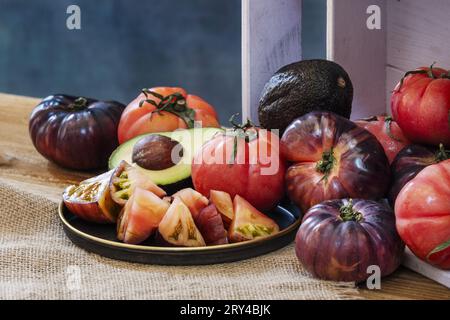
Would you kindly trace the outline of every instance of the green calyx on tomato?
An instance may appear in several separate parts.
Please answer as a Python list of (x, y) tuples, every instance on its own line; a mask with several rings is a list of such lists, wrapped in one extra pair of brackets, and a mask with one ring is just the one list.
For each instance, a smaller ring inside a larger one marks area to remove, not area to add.
[(354, 222), (360, 222), (363, 218), (362, 213), (359, 212), (354, 209), (353, 205), (353, 201), (351, 198), (346, 205), (341, 206), (339, 210), (340, 214), (340, 218), (345, 222), (353, 221)]
[(441, 253), (446, 250), (450, 247), (450, 240), (447, 241), (441, 244), (434, 249), (427, 255), (426, 259), (429, 263), (430, 262), (432, 261), (432, 257), (437, 254)]
[(68, 108), (74, 111), (82, 110), (86, 108), (88, 105), (88, 101), (87, 99), (83, 97), (79, 97), (71, 104), (69, 104)]
[(400, 138), (396, 137), (392, 134), (391, 125), (392, 127), (392, 122), (394, 121), (393, 117), (389, 116), (388, 115), (385, 119), (386, 131), (387, 135), (392, 139), (398, 142), (403, 142)]
[[(143, 89), (142, 92), (147, 98), (139, 102), (139, 107), (142, 107), (144, 103), (149, 103), (158, 108), (151, 114), (156, 113), (161, 114), (162, 111), (166, 111), (175, 115), (182, 119), (186, 124), (188, 128), (194, 128), (195, 122), (195, 110), (188, 107), (186, 101), (185, 97), (180, 93), (174, 93), (167, 96), (164, 96), (148, 89)], [(157, 103), (153, 100), (149, 98), (149, 95), (154, 96), (161, 101)]]
[(439, 149), (436, 153), (435, 160), (436, 158), (436, 163), (437, 163), (450, 159), (450, 150), (446, 150), (443, 144), (441, 144), (439, 145)]
[(235, 121), (235, 118), (240, 114), (238, 113), (232, 115), (229, 121), (232, 126), (232, 130), (227, 130), (226, 135), (229, 136), (234, 137), (233, 152), (229, 162), (229, 164), (233, 164), (237, 155), (238, 143), (239, 139), (244, 139), (246, 143), (248, 143), (256, 139), (258, 139), (259, 135), (255, 125), (254, 125), (249, 118), (245, 124), (240, 124)]
[(317, 162), (316, 166), (316, 170), (319, 172), (324, 174), (324, 175), (323, 179), (327, 179), (329, 174), (333, 168), (334, 165), (336, 161), (333, 148), (331, 148), (330, 151), (323, 152), (321, 160)]
[(425, 70), (415, 70), (406, 72), (406, 73), (403, 77), (400, 82), (400, 85), (397, 91), (400, 91), (403, 85), (404, 81), (408, 76), (418, 74), (424, 74), (428, 75), (429, 78), (434, 79), (450, 79), (450, 70), (446, 75), (445, 73), (443, 74), (438, 77), (437, 78), (433, 72), (433, 69), (436, 63), (435, 61), (430, 67), (429, 69)]

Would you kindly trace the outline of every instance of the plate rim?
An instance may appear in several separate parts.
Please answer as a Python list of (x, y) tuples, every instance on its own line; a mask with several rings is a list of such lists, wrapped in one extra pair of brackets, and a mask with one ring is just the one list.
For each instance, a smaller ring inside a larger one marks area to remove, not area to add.
[[(83, 239), (91, 241), (119, 249), (124, 249), (136, 251), (161, 252), (162, 253), (180, 253), (193, 252), (204, 253), (213, 252), (218, 250), (235, 249), (249, 247), (274, 240), (286, 236), (300, 227), (302, 218), (293, 216), (296, 219), (294, 223), (276, 234), (266, 237), (242, 242), (202, 247), (173, 247), (153, 246), (128, 244), (116, 241), (109, 240), (94, 236), (79, 230), (70, 224), (64, 216), (64, 210), (68, 210), (63, 201), (61, 201), (58, 206), (58, 216), (64, 227), (70, 229), (70, 231), (76, 234)], [(285, 207), (280, 207), (284, 210), (288, 211)]]

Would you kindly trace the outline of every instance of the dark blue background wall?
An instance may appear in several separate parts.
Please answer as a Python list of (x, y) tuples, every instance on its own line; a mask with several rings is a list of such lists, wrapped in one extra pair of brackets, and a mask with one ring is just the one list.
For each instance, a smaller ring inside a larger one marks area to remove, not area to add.
[[(196, 94), (200, 95), (217, 107), (223, 120), (227, 119), (231, 113), (240, 111), (241, 101), (241, 21), (240, 0), (213, 1), (209, 0), (43, 0), (0, 0), (0, 91), (18, 94), (42, 97), (52, 93), (61, 92), (107, 99), (114, 99), (127, 103), (135, 97), (142, 88), (160, 85), (181, 86)], [(82, 30), (71, 31), (66, 28), (66, 9), (72, 3), (81, 7)]]
[(316, 58), (325, 59), (326, 57), (326, 6), (327, 0), (303, 0), (302, 41), (303, 53), (303, 59), (318, 59)]
[[(183, 86), (191, 92), (202, 96), (216, 107), (224, 124), (232, 113), (240, 112), (241, 106), (241, 0), (0, 0), (0, 92), (40, 97), (55, 93), (67, 93), (105, 99), (114, 99), (127, 103), (135, 97), (142, 88), (160, 85)], [(304, 7), (303, 26), (303, 47), (305, 58), (324, 57), (325, 39), (325, 0), (303, 0)], [(82, 30), (69, 31), (66, 27), (66, 9), (71, 3), (81, 7)]]

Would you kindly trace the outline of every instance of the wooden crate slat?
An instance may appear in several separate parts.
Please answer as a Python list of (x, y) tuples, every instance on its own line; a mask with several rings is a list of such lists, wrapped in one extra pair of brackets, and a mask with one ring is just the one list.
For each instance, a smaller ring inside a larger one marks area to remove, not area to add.
[(242, 0), (242, 89), (243, 119), (250, 118), (256, 123), (258, 119), (257, 111), (259, 99), (265, 84), (278, 69), (287, 64), (301, 60), (301, 24), (302, 0)]
[(388, 99), (387, 107), (389, 111), (389, 107), (390, 92), (394, 88), (391, 84), (397, 84), (406, 71), (414, 69), (421, 66), (428, 66), (435, 62), (440, 66), (446, 68), (450, 68), (450, 43), (449, 39), (450, 31), (450, 24), (448, 23), (450, 10), (450, 1), (446, 0), (403, 0), (401, 1), (387, 1), (387, 27), (388, 31), (387, 36), (387, 53), (386, 88)]
[(341, 64), (349, 73), (353, 83), (355, 91), (352, 118), (356, 119), (379, 113), (385, 113), (386, 97), (386, 79), (385, 75), (386, 57), (386, 29), (382, 27), (381, 30), (371, 30), (367, 28), (367, 20), (369, 16), (366, 9), (372, 5), (378, 5), (381, 10), (382, 26), (384, 26), (386, 4), (386, 0), (328, 0), (327, 5), (327, 58)]
[(450, 288), (450, 271), (441, 270), (430, 265), (422, 261), (418, 258), (407, 248), (405, 252), (405, 256), (404, 260), (403, 265), (412, 270), (447, 287)]

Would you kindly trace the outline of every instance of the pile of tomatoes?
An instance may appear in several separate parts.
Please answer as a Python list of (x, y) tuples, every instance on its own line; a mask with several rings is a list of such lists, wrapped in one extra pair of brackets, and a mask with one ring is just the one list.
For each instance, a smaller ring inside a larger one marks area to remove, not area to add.
[[(286, 188), (291, 200), (306, 212), (296, 243), (297, 255), (304, 266), (312, 273), (320, 278), (344, 281), (364, 281), (368, 276), (366, 269), (371, 265), (379, 265), (383, 276), (393, 272), (400, 264), (403, 251), (403, 242), (421, 259), (439, 268), (450, 269), (450, 150), (450, 72), (432, 66), (407, 73), (395, 90), (392, 97), (392, 117), (378, 116), (353, 122), (331, 113), (317, 112), (306, 115), (294, 121), (287, 129), (281, 140), (282, 155), (291, 164), (286, 173)], [(389, 200), (392, 209), (382, 203), (386, 196)]]
[[(242, 125), (231, 121), (233, 128), (216, 136), (204, 145), (192, 161), (192, 181), (196, 191), (207, 199), (216, 191), (226, 193), (230, 199), (245, 199), (252, 211), (239, 206), (239, 212), (271, 211), (286, 196), (304, 212), (304, 218), (296, 239), (296, 250), (298, 258), (309, 271), (320, 278), (343, 281), (362, 281), (368, 277), (367, 267), (378, 264), (383, 276), (391, 273), (400, 265), (405, 243), (420, 259), (438, 267), (450, 270), (450, 150), (450, 71), (432, 67), (408, 72), (398, 85), (392, 96), (392, 116), (377, 116), (353, 122), (330, 112), (315, 111), (294, 120), (280, 137), (272, 132), (255, 127), (250, 121)], [(219, 127), (215, 110), (201, 98), (189, 94), (181, 88), (154, 88), (145, 90), (126, 107), (114, 102), (106, 102), (62, 96), (50, 96), (34, 111), (30, 124), (30, 132), (37, 149), (45, 156), (69, 168), (89, 169), (101, 166), (109, 152), (118, 144), (145, 133), (154, 133), (194, 127), (195, 121), (201, 121), (203, 127)], [(80, 137), (68, 149), (56, 148), (66, 137), (61, 132)], [(81, 162), (74, 160), (81, 150), (93, 150), (94, 160)], [(119, 224), (124, 239), (130, 217), (122, 214)], [(106, 190), (107, 182), (92, 181), (98, 190)], [(69, 198), (87, 185), (68, 190)], [(115, 116), (100, 119), (97, 115), (108, 111)], [(166, 209), (169, 205), (158, 195), (155, 199)], [(114, 219), (107, 215), (103, 217), (107, 221), (117, 219), (118, 211), (116, 207)], [(104, 133), (94, 139), (90, 136), (98, 131)], [(88, 131), (83, 129), (87, 124), (92, 128)], [(69, 126), (67, 120), (76, 116)], [(390, 204), (382, 203), (387, 198)]]

